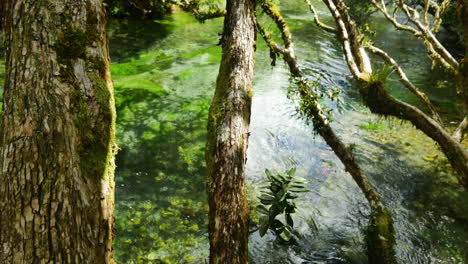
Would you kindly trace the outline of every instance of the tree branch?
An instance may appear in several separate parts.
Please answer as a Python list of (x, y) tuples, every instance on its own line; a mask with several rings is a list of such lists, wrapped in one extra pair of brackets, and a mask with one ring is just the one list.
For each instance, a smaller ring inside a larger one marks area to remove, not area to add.
[(301, 107), (313, 121), (315, 130), (320, 134), (342, 162), (365, 196), (370, 205), (371, 211), (368, 232), (368, 250), (369, 258), (377, 263), (396, 264), (394, 248), (395, 241), (392, 217), (382, 202), (380, 196), (364, 174), (354, 158), (351, 152), (335, 133), (331, 127), (327, 118), (324, 114), (314, 87), (308, 83), (294, 55), (293, 47), (291, 37), (286, 23), (277, 23), (284, 20), (279, 12), (272, 5), (261, 5), (264, 10), (276, 23), (278, 28), (282, 33), (284, 45), (289, 48), (280, 48), (272, 39), (269, 33), (257, 22), (257, 26), (267, 44), (273, 52), (282, 54), (285, 61), (288, 64), (291, 75), (297, 80), (296, 83), (298, 88), (297, 92), (301, 98), (302, 103)]
[[(389, 115), (410, 121), (414, 125), (432, 139), (437, 142), (453, 167), (458, 172), (460, 183), (468, 190), (468, 152), (436, 121), (415, 107), (396, 99), (387, 92), (382, 81), (369, 79), (356, 79), (362, 82), (360, 92), (367, 106), (375, 113), (383, 115)], [(337, 24), (343, 23), (342, 17), (347, 17), (346, 13), (347, 9), (342, 0), (333, 0), (334, 2), (339, 1), (341, 6), (338, 14), (334, 16)], [(361, 45), (356, 39), (351, 39), (354, 45), (359, 46)], [(352, 28), (356, 25), (352, 23), (348, 23), (346, 28)], [(341, 37), (343, 46), (347, 45), (345, 38)], [(329, 3), (332, 0), (322, 0)], [(332, 13), (337, 11), (330, 8)], [(342, 32), (340, 36), (345, 35)]]
[[(430, 56), (433, 60), (440, 64), (445, 68), (456, 74), (457, 74), (459, 66), (458, 62), (450, 53), (439, 41), (432, 31), (437, 29), (441, 22), (440, 19), (440, 14), (442, 13), (445, 6), (449, 1), (445, 0), (440, 6), (433, 2), (430, 3), (426, 1), (423, 17), (424, 22), (421, 22), (419, 12), (415, 9), (405, 4), (404, 0), (394, 0), (397, 6), (394, 11), (393, 15), (389, 14), (384, 1), (379, 4), (375, 0), (371, 0), (371, 2), (397, 29), (411, 32), (417, 37), (422, 38)], [(429, 4), (437, 6), (436, 10), (435, 23), (433, 28), (430, 27), (427, 17), (427, 9), (429, 8)], [(416, 28), (399, 23), (396, 18), (396, 12), (401, 9), (407, 18)]]
[(319, 26), (322, 29), (328, 32), (334, 33), (338, 33), (337, 29), (324, 23), (320, 21), (318, 14), (318, 13), (315, 8), (310, 1), (311, 0), (305, 0), (305, 2), (309, 7), (314, 17), (314, 21), (318, 27)]
[(180, 7), (180, 8), (186, 12), (193, 14), (198, 21), (203, 22), (209, 19), (212, 19), (220, 17), (224, 17), (226, 14), (226, 10), (222, 9), (210, 8), (204, 11), (201, 7), (200, 9), (199, 3), (195, 1), (185, 0), (178, 1), (176, 0), (167, 0), (167, 3), (173, 4)]
[(462, 142), (466, 133), (468, 133), (468, 118), (466, 115), (465, 117), (459, 125), (455, 131), (453, 135), (453, 136), (458, 142)]
[(372, 45), (366, 47), (368, 50), (382, 58), (386, 63), (391, 65), (395, 69), (397, 73), (400, 77), (400, 82), (409, 90), (420, 99), (422, 103), (426, 106), (431, 113), (434, 120), (435, 120), (442, 125), (442, 120), (437, 111), (430, 101), (426, 94), (421, 91), (410, 81), (405, 73), (398, 64), (395, 60), (382, 50)]

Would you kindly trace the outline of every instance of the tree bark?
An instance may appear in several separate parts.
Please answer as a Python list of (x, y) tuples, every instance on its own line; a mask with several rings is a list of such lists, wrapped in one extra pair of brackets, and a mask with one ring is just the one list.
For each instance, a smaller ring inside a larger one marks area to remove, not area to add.
[(252, 0), (228, 0), (222, 40), (223, 54), (214, 97), (210, 108), (208, 128), (207, 148), (206, 157), (209, 181), (208, 185), (209, 203), (210, 208), (209, 213), (210, 264), (244, 264), (248, 262), (248, 208), (246, 196), (245, 173), (246, 153), (248, 142), (248, 132), (250, 120), (255, 44), (256, 39), (255, 28), (254, 8), (255, 2)]
[(112, 241), (113, 237), (114, 181), (114, 156), (116, 149), (114, 136), (115, 114), (112, 82), (109, 71), (108, 43), (105, 34), (105, 17), (102, 0), (43, 0), (39, 1), (19, 0), (6, 0), (4, 23), (6, 55), (6, 74), (2, 123), (0, 127), (0, 263), (30, 264), (41, 263), (78, 263), (103, 264), (113, 263)]

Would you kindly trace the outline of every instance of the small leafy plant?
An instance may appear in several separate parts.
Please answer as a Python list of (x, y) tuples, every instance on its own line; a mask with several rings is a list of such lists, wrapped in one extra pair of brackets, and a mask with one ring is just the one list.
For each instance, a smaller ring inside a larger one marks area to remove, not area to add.
[(294, 223), (291, 214), (293, 214), (297, 208), (294, 202), (295, 199), (299, 198), (299, 193), (304, 192), (308, 192), (307, 188), (307, 182), (305, 179), (295, 176), (296, 168), (292, 168), (284, 174), (273, 174), (267, 169), (265, 173), (267, 177), (267, 185), (262, 186), (261, 194), (259, 197), (261, 204), (257, 206), (257, 210), (260, 216), (260, 236), (264, 236), (269, 229), (273, 231), (280, 240), (284, 242), (289, 242), (292, 237), (292, 232)]

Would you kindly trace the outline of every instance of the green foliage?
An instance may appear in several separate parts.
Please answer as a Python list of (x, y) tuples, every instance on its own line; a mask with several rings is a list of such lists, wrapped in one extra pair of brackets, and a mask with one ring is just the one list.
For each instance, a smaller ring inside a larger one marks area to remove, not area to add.
[(344, 2), (349, 9), (348, 10), (349, 14), (351, 17), (357, 24), (360, 27), (369, 22), (370, 18), (374, 12), (376, 12), (375, 8), (370, 1), (354, 0), (345, 0)]
[(260, 215), (260, 235), (264, 236), (269, 229), (273, 231), (281, 241), (287, 242), (291, 240), (293, 227), (294, 223), (291, 215), (295, 212), (296, 208), (295, 199), (299, 198), (299, 193), (304, 192), (308, 192), (307, 188), (307, 183), (305, 179), (295, 176), (296, 168), (288, 170), (285, 174), (273, 174), (267, 169), (265, 173), (267, 177), (267, 185), (262, 187), (261, 195), (258, 197), (261, 203), (261, 204), (257, 206), (257, 210)]
[(104, 4), (108, 14), (115, 17), (128, 17), (149, 18), (160, 17), (170, 11), (167, 5), (165, 0), (147, 0), (143, 1), (123, 0), (105, 0)]
[(394, 70), (392, 67), (385, 64), (383, 65), (372, 73), (370, 83), (375, 83), (379, 82), (382, 83), (386, 83), (389, 77), (394, 71)]
[(223, 1), (217, 0), (190, 0), (186, 1), (170, 0), (147, 0), (143, 1), (127, 0), (105, 0), (104, 4), (108, 14), (111, 16), (120, 18), (125, 17), (150, 19), (153, 18), (160, 18), (167, 14), (172, 13), (175, 5), (181, 7), (186, 11), (193, 10), (199, 10), (207, 13), (211, 12), (215, 9), (219, 9), (220, 3)]
[[(292, 78), (292, 84), (288, 91), (288, 98), (293, 99), (296, 97), (299, 98), (299, 105), (297, 110), (300, 115), (306, 118), (306, 123), (312, 122), (316, 131), (323, 127), (323, 122), (333, 122), (333, 109), (332, 109), (325, 105), (321, 104), (321, 101), (325, 99), (336, 102), (339, 110), (342, 106), (343, 102), (340, 97), (340, 88), (329, 86), (325, 88), (325, 86), (320, 84), (320, 77), (314, 81), (310, 81), (303, 77), (301, 78)], [(322, 118), (317, 118), (318, 116)]]

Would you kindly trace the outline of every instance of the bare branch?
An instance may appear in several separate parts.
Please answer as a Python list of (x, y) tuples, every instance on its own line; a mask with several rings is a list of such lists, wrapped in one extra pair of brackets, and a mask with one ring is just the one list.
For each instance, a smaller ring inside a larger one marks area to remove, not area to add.
[(468, 118), (466, 115), (465, 117), (459, 125), (455, 131), (453, 135), (453, 136), (458, 142), (462, 142), (466, 133), (468, 133)]
[(418, 32), (416, 29), (410, 26), (399, 23), (396, 18), (396, 13), (398, 10), (398, 8), (395, 8), (394, 13), (391, 15), (389, 14), (384, 1), (382, 0), (380, 4), (378, 4), (375, 0), (371, 0), (371, 2), (395, 27), (400, 30), (407, 31), (408, 31), (416, 35)]
[[(451, 0), (444, 0), (440, 6), (436, 3), (429, 0), (425, 0), (425, 5), (423, 17), (424, 22), (421, 22), (419, 11), (405, 4), (404, 0), (394, 0), (398, 8), (394, 10), (393, 16), (389, 14), (385, 6), (385, 2), (383, 0), (379, 5), (375, 0), (371, 0), (372, 4), (398, 29), (408, 31), (414, 34), (415, 36), (423, 39), (430, 57), (436, 62), (441, 64), (445, 68), (456, 74), (459, 69), (459, 63), (439, 41), (434, 34), (433, 30), (438, 28), (441, 22), (440, 17), (444, 9)], [(401, 9), (407, 18), (416, 28), (399, 23), (396, 18), (396, 13), (398, 9)], [(429, 5), (434, 6), (436, 11), (434, 28), (430, 27), (427, 16)]]
[(326, 24), (320, 21), (318, 14), (318, 13), (315, 8), (310, 1), (311, 0), (305, 0), (306, 3), (309, 7), (314, 17), (314, 20), (317, 26), (328, 32), (334, 33), (338, 33), (337, 29), (333, 28), (333, 27)]
[(362, 71), (362, 67), (358, 66), (357, 58), (356, 58), (351, 44), (352, 38), (351, 40), (350, 36), (357, 37), (349, 33), (344, 21), (341, 15), (336, 6), (332, 0), (323, 0), (331, 12), (333, 17), (335, 18), (336, 23), (338, 27), (338, 33), (341, 39), (343, 44), (344, 54), (349, 68), (351, 72), (356, 79), (366, 79), (370, 76)]
[[(370, 79), (356, 79), (362, 82), (360, 89), (361, 96), (363, 97), (364, 101), (373, 113), (384, 115), (389, 115), (410, 121), (414, 125), (428, 136), (438, 143), (444, 153), (450, 162), (452, 166), (458, 173), (460, 182), (464, 187), (468, 189), (468, 153), (438, 122), (415, 107), (399, 100), (390, 95), (386, 89), (383, 81)], [(334, 16), (337, 23), (343, 22), (342, 18), (346, 18), (347, 9), (342, 0), (333, 0), (334, 1), (339, 1), (343, 7), (339, 9), (339, 14)], [(346, 38), (341, 37), (343, 33), (340, 34), (343, 47), (347, 45)], [(356, 26), (352, 23), (347, 23), (346, 30)], [(355, 40), (351, 43), (362, 48), (362, 44)], [(336, 12), (329, 5), (329, 8), (332, 13)], [(354, 56), (361, 55), (355, 51)], [(322, 0), (327, 3), (332, 0)], [(405, 12), (413, 12), (408, 9)], [(363, 51), (361, 54), (365, 54)]]
[(424, 9), (423, 13), (424, 23), (425, 27), (429, 27), (428, 11), (429, 11), (430, 4), (430, 0), (423, 0), (424, 2)]

